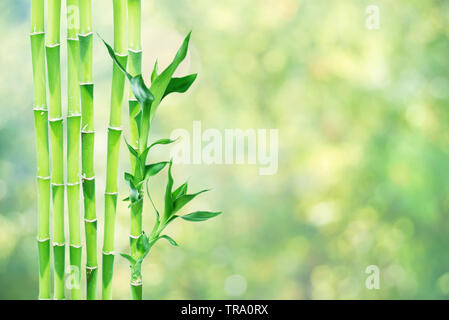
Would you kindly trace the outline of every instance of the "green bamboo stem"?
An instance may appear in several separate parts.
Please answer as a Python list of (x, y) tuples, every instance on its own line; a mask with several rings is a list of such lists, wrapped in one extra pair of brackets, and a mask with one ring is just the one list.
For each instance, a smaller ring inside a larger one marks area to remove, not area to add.
[(82, 110), (81, 141), (82, 167), (82, 172), (84, 203), (84, 211), (86, 242), (86, 251), (87, 257), (86, 262), (87, 288), (87, 292), (86, 296), (88, 300), (95, 300), (97, 297), (97, 280), (98, 274), (97, 251), (97, 222), (96, 213), (95, 190), (94, 151), (94, 113), (93, 96), (94, 88), (92, 74), (92, 39), (93, 35), (92, 30), (92, 0), (79, 0), (80, 10), (80, 31), (79, 35), (80, 59), (81, 70), (80, 75), (81, 106)]
[(31, 42), (33, 73), (34, 97), (34, 114), (37, 154), (38, 218), (38, 243), (39, 265), (39, 299), (50, 299), (50, 226), (49, 222), (50, 216), (50, 165), (48, 135), (48, 112), (46, 100), (46, 81), (45, 58), (45, 42), (44, 19), (44, 0), (31, 0), (31, 31), (30, 38)]
[(61, 83), (60, 60), (60, 30), (61, 8), (61, 0), (48, 0), (48, 23), (47, 28), (48, 34), (46, 40), (46, 49), (49, 91), (49, 112), (50, 134), (52, 166), (52, 176), (51, 180), (53, 201), (53, 234), (54, 268), (55, 273), (54, 286), (54, 299), (65, 299), (64, 273), (65, 271), (65, 246), (64, 223), (64, 193), (65, 189), (64, 180), (63, 134), (63, 124), (61, 100)]
[[(114, 257), (115, 221), (118, 192), (117, 181), (120, 141), (122, 130), (121, 126), (122, 122), (121, 117), (124, 94), (125, 77), (115, 63), (113, 63), (113, 74), (111, 92), (111, 96), (110, 115), (108, 133), (107, 166), (106, 186), (105, 195), (105, 220), (103, 250), (102, 287), (102, 298), (106, 300), (112, 299), (112, 285)], [(121, 64), (126, 67), (127, 61), (127, 39), (126, 35), (127, 11), (127, 0), (113, 0), (114, 22), (114, 50)]]
[[(128, 72), (133, 76), (141, 74), (142, 56), (141, 33), (141, 0), (128, 0)], [(130, 116), (129, 131), (130, 141), (128, 141), (130, 145), (137, 149), (138, 145), (138, 128), (137, 123), (134, 117), (140, 111), (141, 107), (131, 90), (129, 90), (129, 118)], [(131, 172), (134, 172), (135, 168), (135, 160), (131, 155)]]
[(78, 0), (67, 0), (67, 44), (68, 66), (68, 104), (67, 127), (67, 195), (69, 219), (70, 263), (71, 281), (71, 297), (74, 301), (82, 299), (81, 288), (81, 256), (82, 252), (81, 239), (80, 200), (80, 157), (81, 121), (80, 98), (79, 75), (79, 41), (78, 37), (79, 25), (79, 9)]

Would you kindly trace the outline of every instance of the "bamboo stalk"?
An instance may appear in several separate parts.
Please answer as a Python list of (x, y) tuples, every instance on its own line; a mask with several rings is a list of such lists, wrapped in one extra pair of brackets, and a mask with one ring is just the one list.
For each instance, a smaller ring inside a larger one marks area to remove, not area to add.
[(46, 49), (49, 91), (49, 112), (50, 134), (52, 166), (52, 176), (51, 180), (53, 201), (53, 239), (54, 261), (54, 271), (55, 276), (54, 283), (54, 299), (65, 299), (64, 275), (65, 269), (65, 246), (64, 223), (64, 193), (65, 189), (64, 180), (63, 137), (63, 123), (61, 101), (61, 83), (60, 60), (60, 30), (61, 8), (61, 0), (48, 0), (48, 34), (46, 40)]
[[(125, 76), (114, 62), (111, 92), (111, 96), (110, 115), (108, 131), (107, 168), (105, 199), (105, 220), (103, 250), (102, 285), (102, 298), (106, 300), (112, 299), (112, 285), (114, 257), (115, 221), (118, 192), (117, 183), (117, 177), (119, 157), (120, 141), (122, 130), (121, 126), (122, 122), (121, 117), (124, 94)], [(126, 34), (127, 30), (126, 26), (127, 20), (127, 0), (113, 0), (114, 24), (114, 50), (121, 64), (126, 67), (127, 61), (127, 39)]]
[[(142, 56), (141, 35), (141, 0), (128, 0), (128, 56), (128, 71), (131, 76), (135, 76), (141, 73)], [(138, 148), (138, 142), (139, 138), (137, 121), (135, 119), (136, 114), (141, 110), (141, 106), (130, 89), (129, 98), (130, 134), (130, 139), (129, 144), (136, 149)], [(142, 231), (142, 207), (138, 208), (140, 206), (133, 206), (131, 209), (131, 226), (130, 235), (131, 255), (136, 255), (136, 242)], [(132, 155), (131, 158), (131, 172), (134, 172), (136, 168), (135, 159)]]
[[(141, 33), (141, 0), (128, 0), (128, 73), (134, 76), (141, 74), (142, 56)], [(129, 126), (130, 134), (130, 139), (129, 144), (137, 150), (138, 144), (138, 126), (135, 117), (141, 108), (131, 89), (129, 91), (129, 113), (130, 121)], [(131, 172), (134, 172), (135, 168), (135, 160), (131, 155)]]
[(38, 242), (39, 264), (39, 299), (50, 299), (50, 233), (49, 229), (50, 207), (50, 175), (48, 133), (48, 112), (46, 100), (46, 81), (45, 58), (45, 42), (44, 19), (44, 0), (31, 0), (31, 31), (30, 38), (31, 42), (33, 73), (34, 97), (34, 111), (37, 157), (38, 215)]
[(87, 300), (95, 300), (97, 297), (97, 278), (98, 274), (97, 251), (97, 222), (96, 213), (95, 190), (94, 151), (94, 116), (93, 96), (94, 88), (92, 74), (92, 39), (93, 35), (92, 30), (92, 0), (79, 0), (80, 8), (80, 31), (79, 38), (81, 71), (80, 76), (81, 105), (82, 109), (82, 124), (81, 133), (82, 139), (81, 143), (82, 147), (82, 172), (84, 203), (84, 211), (86, 242), (86, 251), (87, 257), (86, 264), (87, 286)]
[(67, 0), (67, 42), (68, 64), (68, 104), (67, 127), (67, 195), (69, 219), (70, 263), (71, 267), (70, 269), (72, 282), (71, 285), (71, 298), (74, 300), (80, 300), (82, 296), (81, 291), (81, 260), (82, 250), (81, 241), (80, 208), (80, 157), (81, 121), (80, 98), (79, 75), (79, 41), (78, 37), (79, 25), (79, 9), (78, 0)]

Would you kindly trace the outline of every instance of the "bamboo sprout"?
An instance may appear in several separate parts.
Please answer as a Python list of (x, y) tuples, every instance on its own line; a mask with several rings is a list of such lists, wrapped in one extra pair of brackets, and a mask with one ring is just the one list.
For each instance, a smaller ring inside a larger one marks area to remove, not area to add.
[(93, 96), (94, 88), (92, 74), (92, 39), (93, 35), (92, 30), (92, 0), (80, 0), (80, 32), (79, 36), (80, 56), (80, 83), (82, 118), (81, 132), (82, 158), (82, 171), (84, 206), (84, 211), (86, 242), (86, 251), (87, 299), (94, 300), (97, 298), (97, 278), (98, 274), (97, 253), (97, 226), (95, 194), (94, 148), (94, 119)]
[(54, 299), (65, 299), (64, 284), (65, 260), (64, 210), (64, 192), (65, 188), (64, 181), (63, 130), (63, 123), (61, 101), (61, 83), (60, 60), (60, 30), (61, 8), (61, 0), (48, 0), (48, 35), (46, 39), (46, 50), (49, 88), (49, 112), (50, 134), (52, 166), (52, 176), (51, 180), (53, 200), (53, 232), (54, 266), (55, 275), (54, 284)]
[[(112, 286), (114, 255), (115, 221), (118, 192), (117, 185), (117, 177), (120, 145), (120, 141), (122, 130), (121, 126), (122, 122), (121, 117), (124, 92), (125, 79), (123, 74), (120, 70), (117, 65), (113, 63), (113, 72), (111, 92), (111, 96), (110, 115), (108, 131), (107, 168), (105, 199), (105, 219), (104, 232), (103, 255), (102, 280), (102, 298), (106, 300), (112, 299)], [(126, 66), (127, 62), (127, 40), (126, 36), (127, 8), (127, 0), (113, 0), (114, 24), (114, 50), (117, 57), (122, 65)]]
[(50, 299), (50, 233), (49, 229), (50, 207), (50, 175), (48, 133), (48, 112), (46, 100), (46, 82), (45, 59), (45, 42), (44, 19), (44, 0), (31, 0), (31, 32), (30, 37), (31, 41), (33, 72), (34, 96), (34, 112), (37, 154), (37, 174), (38, 196), (38, 241), (39, 263), (39, 299)]
[(68, 63), (68, 104), (67, 127), (67, 195), (69, 218), (70, 264), (71, 277), (73, 281), (71, 291), (71, 299), (76, 300), (81, 300), (81, 260), (82, 248), (81, 244), (80, 197), (80, 143), (81, 135), (80, 131), (81, 127), (80, 98), (79, 75), (79, 41), (78, 37), (79, 21), (79, 9), (78, 0), (67, 0), (67, 41)]

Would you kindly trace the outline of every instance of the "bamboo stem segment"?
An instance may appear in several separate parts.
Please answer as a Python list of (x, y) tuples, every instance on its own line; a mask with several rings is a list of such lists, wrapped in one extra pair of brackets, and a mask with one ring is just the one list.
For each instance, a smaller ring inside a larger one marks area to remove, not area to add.
[(48, 0), (48, 23), (47, 27), (48, 35), (46, 39), (46, 50), (49, 91), (49, 115), (52, 169), (52, 176), (51, 180), (53, 203), (53, 240), (55, 280), (54, 281), (54, 299), (65, 299), (65, 285), (64, 281), (65, 263), (65, 246), (64, 223), (64, 195), (65, 191), (64, 178), (63, 136), (63, 124), (61, 100), (61, 82), (60, 59), (60, 30), (61, 8), (61, 0)]
[(95, 189), (94, 152), (94, 110), (93, 97), (94, 89), (92, 73), (92, 39), (93, 35), (92, 30), (92, 0), (79, 0), (80, 10), (80, 31), (79, 36), (80, 58), (80, 86), (82, 115), (81, 126), (81, 140), (82, 176), (84, 203), (84, 211), (86, 242), (86, 252), (87, 256), (86, 263), (87, 287), (87, 300), (95, 300), (97, 297), (97, 280), (98, 274), (97, 251), (97, 223), (96, 212)]
[[(105, 220), (104, 231), (103, 254), (102, 285), (102, 298), (106, 300), (112, 299), (112, 285), (114, 257), (115, 221), (118, 192), (117, 183), (117, 177), (119, 157), (120, 141), (122, 131), (121, 126), (122, 122), (121, 117), (124, 94), (125, 79), (124, 75), (114, 62), (113, 65), (113, 71), (111, 93), (111, 99), (108, 135), (107, 158), (107, 169), (105, 199)], [(114, 50), (121, 64), (126, 67), (127, 61), (127, 39), (126, 35), (127, 11), (127, 0), (113, 0), (114, 24)]]
[[(141, 0), (128, 0), (128, 72), (133, 76), (141, 74), (142, 62), (141, 25)], [(130, 250), (133, 257), (137, 255), (137, 240), (142, 233), (142, 222), (143, 200), (131, 206), (130, 239)], [(130, 89), (128, 102), (129, 106), (129, 116), (130, 120), (129, 127), (129, 131), (130, 139), (129, 144), (136, 149), (139, 147), (139, 138), (138, 125), (135, 117), (141, 109), (141, 105), (137, 100), (132, 91)], [(142, 295), (142, 282), (140, 278), (138, 284), (131, 282), (131, 294), (133, 299), (141, 299)], [(136, 170), (135, 158), (131, 155), (131, 173)]]
[(51, 295), (50, 290), (50, 226), (49, 222), (50, 216), (50, 165), (48, 135), (48, 112), (46, 100), (46, 81), (45, 58), (44, 6), (44, 0), (31, 0), (31, 36), (30, 34), (33, 71), (34, 101), (34, 114), (37, 154), (37, 174), (38, 210), (38, 243), (39, 265), (39, 299), (50, 299)]
[[(141, 0), (128, 0), (128, 72), (133, 76), (141, 74), (142, 56), (141, 33)], [(129, 91), (129, 115), (130, 121), (129, 125), (130, 145), (137, 149), (138, 145), (138, 126), (135, 117), (141, 108), (139, 103), (130, 89)], [(135, 168), (135, 160), (131, 155), (131, 172), (134, 172)]]
[(81, 288), (81, 257), (82, 253), (81, 238), (80, 201), (80, 161), (81, 119), (80, 97), (79, 74), (79, 41), (78, 37), (79, 27), (79, 7), (78, 0), (67, 0), (67, 44), (68, 66), (68, 104), (67, 127), (67, 195), (69, 219), (70, 257), (71, 299), (78, 300), (82, 299)]

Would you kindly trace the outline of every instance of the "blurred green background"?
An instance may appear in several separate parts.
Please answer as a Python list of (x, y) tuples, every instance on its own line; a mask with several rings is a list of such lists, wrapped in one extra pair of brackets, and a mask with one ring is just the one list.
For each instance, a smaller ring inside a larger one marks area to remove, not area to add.
[[(178, 221), (167, 232), (182, 245), (176, 249), (161, 241), (143, 265), (144, 297), (150, 299), (308, 299), (447, 298), (449, 294), (449, 94), (449, 2), (442, 0), (352, 0), (340, 1), (308, 0), (228, 0), (216, 1), (144, 0), (143, 7), (144, 74), (148, 80), (156, 56), (162, 67), (166, 66), (186, 33), (193, 28), (190, 54), (178, 73), (199, 72), (199, 79), (187, 95), (170, 95), (159, 109), (151, 139), (167, 137), (174, 128), (192, 130), (193, 120), (201, 120), (204, 128), (270, 128), (279, 129), (279, 171), (273, 176), (260, 176), (255, 165), (178, 165), (174, 166), (175, 186), (188, 179), (192, 191), (211, 186), (214, 190), (191, 203), (190, 209), (222, 210), (224, 214), (208, 222), (197, 224)], [(29, 0), (2, 0), (0, 4), (0, 70), (0, 299), (36, 299), (38, 286), (34, 124), (32, 110), (33, 99), (29, 37)], [(106, 133), (109, 103), (111, 60), (97, 37), (95, 41), (94, 67), (96, 122), (97, 215), (102, 222), (106, 156)], [(112, 1), (94, 1), (94, 29), (112, 41)], [(129, 298), (129, 270), (126, 260), (116, 257), (115, 298)], [(128, 251), (129, 213), (122, 201), (117, 214), (117, 252)], [(380, 12), (380, 30), (370, 30), (365, 27), (367, 5), (378, 5)], [(380, 290), (368, 290), (365, 285), (368, 265), (377, 265), (380, 271)], [(161, 206), (165, 171), (155, 180), (154, 199)], [(145, 203), (145, 228), (149, 230), (154, 218), (150, 205)], [(121, 172), (128, 169), (128, 153), (121, 148)], [(167, 159), (169, 148), (160, 148), (154, 158)], [(66, 48), (63, 44), (63, 79), (66, 79)], [(127, 192), (126, 184), (120, 178), (120, 194), (123, 199)], [(127, 135), (126, 105), (124, 105), (124, 128)], [(99, 252), (103, 232), (99, 227)]]

